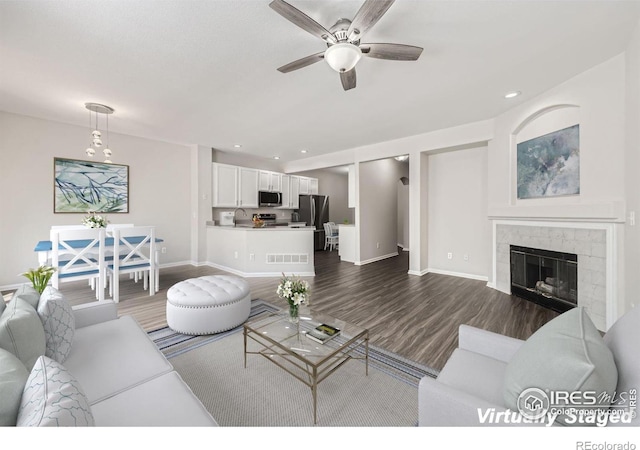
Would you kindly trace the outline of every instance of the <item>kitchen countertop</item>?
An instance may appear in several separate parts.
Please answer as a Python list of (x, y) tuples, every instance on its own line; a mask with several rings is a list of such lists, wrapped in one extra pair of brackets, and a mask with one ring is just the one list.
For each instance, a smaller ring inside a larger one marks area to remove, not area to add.
[(249, 231), (303, 231), (314, 230), (315, 228), (311, 226), (289, 226), (283, 225), (279, 226), (255, 227), (250, 224), (239, 224), (235, 226), (224, 226), (218, 225), (211, 221), (207, 221), (207, 226), (209, 227), (232, 230)]

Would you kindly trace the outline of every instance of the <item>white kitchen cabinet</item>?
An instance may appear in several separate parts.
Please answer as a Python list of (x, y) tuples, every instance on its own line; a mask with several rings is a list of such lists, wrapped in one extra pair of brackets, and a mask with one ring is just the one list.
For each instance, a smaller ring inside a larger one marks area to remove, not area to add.
[(318, 195), (319, 191), (318, 179), (314, 178), (310, 178), (309, 181), (309, 194), (314, 195)]
[(355, 178), (355, 165), (349, 165), (348, 168), (348, 208), (355, 208), (356, 204), (356, 198), (355, 189), (356, 185)]
[(213, 163), (212, 182), (212, 207), (247, 207), (258, 208), (258, 170), (225, 164)]
[(282, 174), (274, 172), (260, 170), (259, 173), (259, 190), (264, 191), (277, 192), (281, 192), (282, 186)]
[(276, 209), (290, 209), (291, 205), (290, 186), (290, 181), (291, 177), (288, 175), (281, 175), (281, 180), (282, 206), (281, 206)]
[(299, 191), (300, 177), (296, 176), (285, 175), (283, 174), (281, 178), (282, 196), (282, 206), (277, 209), (299, 209)]
[(310, 187), (309, 178), (305, 177), (299, 177), (299, 195), (309, 195), (310, 193)]
[(223, 164), (213, 163), (212, 182), (212, 207), (236, 207), (239, 201), (238, 192), (238, 167)]
[(296, 176), (290, 176), (290, 204), (291, 209), (299, 209), (300, 182), (300, 177)]
[(258, 170), (242, 167), (238, 167), (239, 176), (238, 185), (238, 191), (239, 202), (238, 206), (256, 208), (259, 206), (258, 193), (258, 178), (259, 180)]

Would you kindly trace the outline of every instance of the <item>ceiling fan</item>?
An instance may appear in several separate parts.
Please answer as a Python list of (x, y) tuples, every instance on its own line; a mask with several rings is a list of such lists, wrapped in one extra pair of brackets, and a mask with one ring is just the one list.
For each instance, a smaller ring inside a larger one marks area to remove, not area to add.
[(340, 19), (328, 30), (307, 15), (283, 0), (274, 0), (268, 5), (285, 18), (306, 31), (326, 42), (328, 48), (324, 51), (297, 60), (278, 68), (280, 72), (287, 73), (310, 65), (324, 59), (334, 70), (340, 73), (342, 85), (345, 91), (356, 87), (356, 75), (355, 66), (363, 55), (372, 58), (400, 61), (414, 61), (418, 59), (423, 49), (419, 47), (401, 44), (385, 43), (360, 43), (361, 39), (368, 30), (380, 20), (395, 0), (365, 0), (353, 19)]

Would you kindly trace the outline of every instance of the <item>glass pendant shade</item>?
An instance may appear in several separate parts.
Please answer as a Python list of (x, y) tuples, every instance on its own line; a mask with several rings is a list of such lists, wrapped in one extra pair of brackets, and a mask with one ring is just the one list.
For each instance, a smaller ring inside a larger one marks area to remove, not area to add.
[(324, 54), (324, 59), (332, 69), (338, 72), (347, 72), (353, 69), (362, 56), (362, 52), (358, 46), (344, 42), (342, 43), (334, 44), (327, 49)]
[[(106, 119), (106, 146), (103, 151), (106, 163), (111, 163), (112, 152), (109, 148), (109, 139), (108, 116), (114, 112), (113, 108), (108, 106), (96, 103), (85, 103), (85, 107), (90, 111), (89, 118), (90, 116), (89, 127), (91, 130), (91, 142), (89, 147), (85, 151), (88, 157), (93, 157), (95, 154), (97, 149), (103, 146), (102, 134), (98, 129), (98, 122), (99, 114), (104, 114)], [(95, 127), (93, 126), (92, 119), (92, 113), (95, 113)]]

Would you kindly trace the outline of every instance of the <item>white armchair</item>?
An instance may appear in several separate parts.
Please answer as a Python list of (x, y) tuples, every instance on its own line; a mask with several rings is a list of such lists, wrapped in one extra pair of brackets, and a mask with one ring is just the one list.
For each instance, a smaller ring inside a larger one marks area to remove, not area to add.
[[(480, 416), (490, 411), (496, 414), (509, 410), (504, 399), (504, 392), (509, 363), (526, 341), (520, 340), (461, 324), (459, 328), (459, 346), (453, 353), (436, 379), (426, 377), (421, 380), (419, 387), (419, 426), (505, 426), (509, 423), (490, 423), (486, 415), (482, 421)], [(611, 351), (617, 372), (617, 385), (615, 389), (618, 394), (622, 392), (628, 393), (640, 387), (640, 355), (637, 350), (637, 344), (640, 340), (640, 308), (636, 307), (622, 317), (615, 323), (601, 340)], [(640, 420), (636, 414), (630, 425), (640, 426)], [(525, 423), (514, 423), (518, 426), (528, 425)], [(551, 345), (550, 352), (558, 350)], [(529, 425), (544, 425), (544, 423), (534, 423)]]

